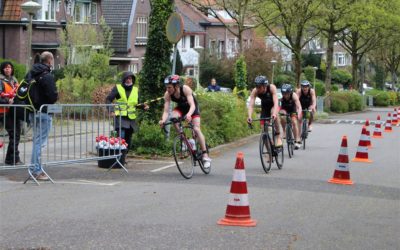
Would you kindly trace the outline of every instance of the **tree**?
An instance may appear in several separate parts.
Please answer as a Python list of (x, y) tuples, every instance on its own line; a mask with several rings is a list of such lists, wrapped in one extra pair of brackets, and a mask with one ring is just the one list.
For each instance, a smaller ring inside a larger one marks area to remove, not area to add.
[[(359, 81), (358, 70), (361, 63), (363, 73), (364, 64), (362, 63), (366, 54), (372, 50), (377, 49), (381, 40), (383, 32), (390, 22), (385, 8), (382, 3), (388, 1), (370, 0), (365, 0), (361, 1), (358, 1), (352, 5), (351, 15), (348, 16), (347, 20), (350, 26), (340, 34), (340, 41), (344, 48), (351, 54), (352, 60), (352, 86), (355, 88), (360, 89), (362, 85)], [(360, 82), (364, 82), (363, 78)]]
[[(262, 25), (275, 37), (283, 44), (291, 50), (294, 55), (295, 77), (296, 84), (299, 86), (302, 69), (301, 61), (301, 50), (309, 41), (317, 35), (319, 31), (311, 28), (310, 24), (317, 13), (320, 3), (319, 1), (307, 0), (268, 0), (264, 2), (264, 6), (258, 10), (258, 17)], [(285, 42), (281, 37), (282, 32), (288, 42)]]
[(330, 91), (331, 85), (332, 72), (334, 47), (334, 44), (338, 39), (337, 35), (345, 30), (349, 25), (346, 20), (347, 15), (351, 14), (351, 10), (350, 6), (356, 1), (354, 0), (321, 0), (320, 13), (319, 18), (315, 21), (315, 25), (322, 33), (327, 39), (326, 60), (325, 83), (327, 91)]
[[(253, 14), (259, 5), (262, 0), (182, 0), (186, 3), (192, 5), (207, 15), (209, 14), (220, 21), (228, 30), (231, 33), (238, 38), (239, 46), (239, 53), (241, 54), (243, 51), (243, 40), (242, 42), (243, 33), (247, 30), (252, 29), (258, 25), (254, 23), (255, 19)], [(221, 10), (232, 20), (233, 20), (234, 24), (221, 16)]]
[(235, 64), (235, 77), (236, 89), (239, 96), (243, 97), (246, 95), (242, 92), (246, 89), (247, 85), (247, 74), (246, 63), (243, 55), (237, 59), (237, 60)]
[[(164, 85), (162, 80), (168, 75), (170, 74), (171, 66), (170, 58), (172, 49), (172, 44), (167, 40), (165, 24), (173, 10), (173, 0), (150, 0), (151, 10), (149, 24), (149, 37), (147, 44), (143, 68), (140, 74), (140, 79), (139, 90), (140, 94), (139, 101), (141, 103), (145, 101), (152, 100), (162, 95), (164, 91)], [(151, 121), (158, 121), (161, 106), (159, 103), (151, 102), (149, 111), (140, 114), (139, 119), (147, 119)]]

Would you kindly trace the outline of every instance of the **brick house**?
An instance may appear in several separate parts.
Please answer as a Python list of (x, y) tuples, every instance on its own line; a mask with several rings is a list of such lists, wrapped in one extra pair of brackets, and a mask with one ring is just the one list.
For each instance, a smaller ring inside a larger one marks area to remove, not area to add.
[[(88, 23), (97, 24), (101, 14), (101, 0), (36, 0), (43, 7), (33, 16), (32, 39), (32, 49), (29, 54), (30, 56), (30, 64), (32, 64), (35, 56), (46, 50), (51, 51), (54, 55), (56, 69), (64, 65), (64, 60), (58, 49), (60, 45), (59, 37), (61, 32), (66, 26), (67, 20), (72, 20), (77, 23)], [(16, 60), (20, 63), (25, 63), (27, 59), (28, 51), (27, 47), (29, 18), (28, 14), (22, 11), (20, 5), (28, 1), (26, 0), (0, 0), (0, 57)]]
[[(219, 58), (226, 57), (231, 58), (237, 55), (239, 48), (239, 40), (227, 29), (223, 23), (217, 19), (200, 11), (190, 4), (185, 3), (180, 0), (176, 0), (175, 3), (177, 11), (183, 16), (185, 29), (184, 37), (182, 39), (178, 44), (178, 48), (180, 51), (182, 58), (185, 51), (191, 48), (200, 55), (201, 50), (209, 54), (215, 55)], [(254, 30), (250, 29), (243, 32), (243, 41), (244, 47), (250, 47), (255, 38)], [(234, 21), (222, 11), (218, 11), (218, 15), (223, 19), (224, 23), (234, 25)], [(191, 69), (192, 65), (187, 65), (183, 62), (185, 68), (186, 66), (186, 74), (190, 75), (195, 71)]]
[(120, 70), (129, 70), (137, 74), (141, 69), (143, 65), (148, 36), (149, 17), (151, 9), (150, 6), (150, 0), (102, 0), (102, 12), (106, 22), (113, 30), (113, 40), (111, 46), (114, 50), (114, 54), (111, 58), (110, 65), (117, 65)]

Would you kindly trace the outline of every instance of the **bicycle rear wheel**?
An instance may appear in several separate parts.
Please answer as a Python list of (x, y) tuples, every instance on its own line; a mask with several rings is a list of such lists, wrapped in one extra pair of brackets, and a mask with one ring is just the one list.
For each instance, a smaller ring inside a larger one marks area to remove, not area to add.
[(188, 179), (192, 178), (194, 171), (194, 162), (193, 155), (192, 155), (188, 146), (182, 138), (179, 135), (175, 137), (174, 142), (174, 151), (173, 151), (176, 164), (179, 171), (184, 178)]
[(265, 172), (267, 173), (270, 171), (273, 158), (272, 157), (272, 153), (271, 148), (270, 141), (267, 134), (263, 133), (262, 133), (260, 137), (259, 147), (262, 166)]
[(301, 134), (303, 145), (303, 150), (305, 150), (306, 146), (306, 141), (308, 134), (308, 126), (307, 121), (308, 123), (307, 119), (305, 119), (303, 120), (302, 129), (302, 134)]
[(292, 129), (290, 125), (287, 125), (286, 130), (286, 138), (288, 150), (289, 159), (290, 157), (291, 159), (294, 154), (294, 137)]
[[(210, 167), (206, 168), (205, 169), (204, 164), (202, 160), (202, 154), (201, 150), (200, 145), (197, 141), (196, 144), (198, 150), (197, 151), (197, 155), (196, 157), (200, 167), (204, 174), (209, 174), (211, 170), (211, 164), (210, 162)], [(209, 148), (207, 144), (206, 143), (206, 147), (207, 155), (209, 152)]]

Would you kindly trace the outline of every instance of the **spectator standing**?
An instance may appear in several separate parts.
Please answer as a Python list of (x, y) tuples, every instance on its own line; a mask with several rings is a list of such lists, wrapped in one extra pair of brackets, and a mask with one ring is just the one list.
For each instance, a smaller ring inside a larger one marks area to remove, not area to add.
[[(3, 122), (5, 118), (5, 127), (9, 136), (9, 142), (5, 159), (5, 164), (10, 165), (23, 165), (24, 163), (20, 160), (18, 147), (20, 139), (21, 129), (21, 123), (20, 119), (15, 119), (16, 113), (15, 108), (1, 107), (0, 109), (1, 123), (1, 127), (4, 126)], [(18, 87), (18, 82), (14, 75), (14, 67), (12, 63), (8, 61), (4, 61), (0, 66), (0, 104), (14, 104), (14, 99), (16, 91)]]
[[(138, 102), (138, 87), (134, 85), (136, 78), (132, 72), (128, 71), (122, 74), (121, 84), (116, 84), (106, 98), (106, 103), (111, 104), (115, 100), (118, 105), (117, 110), (112, 111), (115, 116), (115, 127), (117, 131), (118, 136), (124, 139), (128, 145), (127, 150), (124, 154), (127, 154), (131, 146), (131, 142), (133, 133), (137, 130), (136, 117), (136, 109)], [(123, 161), (122, 164), (126, 165), (125, 157), (122, 157)], [(147, 104), (145, 104), (143, 109), (148, 109)], [(121, 132), (118, 128), (121, 127)]]
[(41, 150), (46, 145), (48, 137), (52, 124), (52, 116), (47, 113), (47, 107), (44, 107), (41, 111), (40, 108), (43, 105), (54, 104), (58, 98), (58, 93), (54, 78), (51, 72), (54, 62), (54, 58), (51, 52), (46, 51), (40, 54), (40, 63), (35, 63), (30, 71), (25, 77), (27, 82), (29, 82), (33, 79), (37, 80), (31, 87), (29, 93), (30, 96), (33, 101), (34, 110), (40, 110), (41, 112), (30, 113), (30, 121), (33, 121), (33, 147), (30, 171), (33, 176), (36, 180), (50, 180), (40, 164)]
[(221, 90), (219, 85), (217, 83), (215, 78), (213, 78), (211, 79), (211, 83), (208, 87), (207, 90), (210, 92), (217, 92)]

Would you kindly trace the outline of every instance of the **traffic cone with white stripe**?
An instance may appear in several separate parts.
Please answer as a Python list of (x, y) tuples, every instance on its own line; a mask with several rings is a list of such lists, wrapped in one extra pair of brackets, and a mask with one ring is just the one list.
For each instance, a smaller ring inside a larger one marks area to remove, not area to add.
[(389, 111), (388, 116), (388, 118), (386, 122), (384, 132), (392, 132), (392, 125), (391, 118), (391, 114)]
[(398, 114), (396, 107), (393, 112), (392, 126), (393, 125), (397, 125), (398, 123), (398, 116), (397, 112)]
[(400, 107), (398, 107), (397, 111), (398, 113), (397, 112), (398, 123), (400, 123)]
[(256, 226), (256, 221), (251, 219), (250, 212), (245, 171), (244, 165), (243, 154), (242, 152), (238, 152), (231, 187), (229, 200), (227, 205), (225, 217), (219, 220), (216, 224), (227, 226), (238, 226), (251, 227)]
[(367, 119), (364, 126), (366, 128), (367, 138), (367, 143), (368, 141), (367, 145), (369, 149), (372, 148), (371, 135), (370, 131), (369, 130), (369, 120)]
[(373, 135), (372, 137), (375, 138), (383, 138), (382, 134), (382, 130), (380, 118), (380, 115), (377, 116), (377, 121), (376, 121), (374, 130)]
[(339, 153), (335, 170), (332, 178), (328, 180), (328, 182), (336, 184), (350, 185), (354, 184), (352, 180), (350, 179), (349, 162), (347, 146), (347, 137), (343, 135), (342, 139), (341, 146)]
[(370, 163), (373, 161), (369, 159), (368, 158), (368, 140), (365, 127), (363, 127), (357, 150), (355, 157), (355, 158), (352, 159), (353, 162), (363, 162)]

